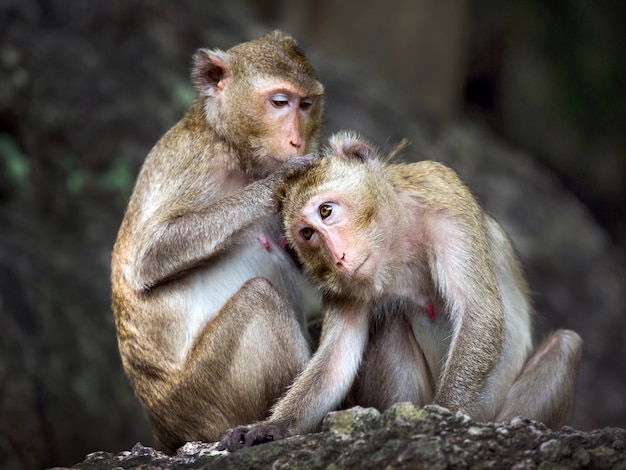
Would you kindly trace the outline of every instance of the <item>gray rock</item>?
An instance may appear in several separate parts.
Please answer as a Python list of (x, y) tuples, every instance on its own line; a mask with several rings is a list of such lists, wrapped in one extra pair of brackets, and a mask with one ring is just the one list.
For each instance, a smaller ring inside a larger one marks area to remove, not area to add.
[(171, 457), (138, 443), (131, 451), (115, 454), (99, 452), (88, 455), (84, 461), (71, 468), (89, 470), (121, 468), (192, 469), (196, 468), (243, 469), (285, 468), (294, 469), (442, 469), (449, 468), (534, 469), (543, 468), (557, 469), (626, 468), (626, 429), (607, 428), (587, 433), (566, 427), (556, 433), (547, 429), (542, 424), (521, 418), (515, 418), (509, 422), (500, 424), (475, 422), (466, 415), (433, 405), (420, 409), (408, 403), (399, 403), (382, 414), (375, 410), (357, 407), (344, 411), (330, 413), (325, 420), (321, 433), (298, 436), (246, 449), (230, 454), (215, 450), (216, 444), (188, 443)]

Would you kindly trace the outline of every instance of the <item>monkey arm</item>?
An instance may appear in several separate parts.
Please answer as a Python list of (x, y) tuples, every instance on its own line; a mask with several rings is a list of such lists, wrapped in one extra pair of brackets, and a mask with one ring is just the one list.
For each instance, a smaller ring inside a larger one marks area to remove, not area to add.
[[(204, 203), (198, 202), (194, 209), (181, 211), (175, 205), (164, 210), (162, 216), (149, 221), (142, 230), (146, 242), (136, 245), (142, 248), (136, 259), (136, 268), (138, 288), (143, 290), (179, 276), (223, 251), (243, 229), (276, 211), (276, 190), (288, 175), (309, 165), (316, 156), (308, 155), (299, 157), (292, 157), (270, 176), (251, 183), (226, 196)], [(187, 202), (183, 207), (190, 207)]]
[(220, 447), (231, 451), (261, 443), (281, 439), (290, 435), (314, 431), (319, 425), (326, 414), (337, 407), (345, 397), (353, 383), (368, 339), (369, 320), (367, 304), (352, 303), (339, 305), (325, 305), (324, 321), (320, 346), (302, 373), (298, 376), (285, 396), (277, 402), (269, 419), (253, 426), (236, 428), (230, 431), (220, 443)]
[(164, 218), (148, 222), (151, 226), (145, 227), (144, 232), (151, 234), (146, 243), (137, 257), (136, 270), (140, 289), (149, 288), (176, 277), (204, 262), (222, 250), (241, 230), (273, 212), (273, 189), (265, 179), (246, 186), (227, 196), (210, 202), (195, 209), (178, 214), (167, 213)]
[(369, 327), (368, 307), (366, 303), (355, 302), (330, 305), (324, 307), (324, 320), (320, 346), (303, 372), (296, 380), (286, 395), (273, 408), (270, 420), (285, 421), (290, 422), (290, 432), (295, 433), (309, 432), (316, 428), (327, 413), (339, 405), (346, 395), (355, 378), (367, 342)]
[(476, 236), (467, 236), (467, 232), (447, 223), (437, 225), (438, 237), (433, 246), (430, 265), (432, 279), (444, 303), (444, 310), (449, 316), (453, 327), (450, 351), (444, 367), (435, 397), (435, 402), (455, 410), (462, 410), (475, 416), (480, 409), (480, 398), (485, 386), (487, 378), (502, 354), (504, 338), (504, 312), (495, 272), (484, 240)]
[[(481, 397), (486, 384), (487, 378), (497, 363), (503, 346), (502, 340), (503, 336), (502, 327), (495, 322), (483, 321), (489, 319), (471, 318), (462, 318), (458, 333), (453, 333), (450, 352), (443, 370), (439, 386), (436, 392), (434, 402), (454, 410), (461, 410), (473, 416), (480, 417), (482, 413), (482, 406)], [(467, 311), (461, 314), (467, 317), (474, 317), (470, 306)]]

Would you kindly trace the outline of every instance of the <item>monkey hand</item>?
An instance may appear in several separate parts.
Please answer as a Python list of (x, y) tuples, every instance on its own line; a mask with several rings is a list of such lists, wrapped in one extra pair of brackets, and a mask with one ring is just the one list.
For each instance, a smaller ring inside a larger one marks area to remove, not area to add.
[(303, 156), (295, 156), (288, 159), (271, 175), (265, 179), (269, 182), (274, 195), (274, 199), (276, 203), (276, 208), (280, 211), (282, 205), (285, 192), (291, 178), (303, 172), (311, 166), (316, 161), (321, 158), (320, 155), (314, 154), (310, 154)]
[(280, 185), (288, 178), (305, 170), (315, 161), (321, 157), (319, 155), (311, 153), (303, 156), (293, 156), (283, 162), (268, 178), (268, 180), (275, 184), (276, 187)]
[(295, 156), (291, 157), (282, 163), (276, 170), (276, 171), (267, 178), (269, 184), (274, 186), (274, 190), (278, 190), (291, 177), (299, 174), (304, 171), (315, 161), (320, 158), (319, 155), (311, 153), (303, 156)]
[(290, 435), (287, 424), (283, 422), (266, 422), (250, 426), (242, 426), (231, 429), (218, 444), (218, 450), (227, 450), (231, 452), (244, 448), (268, 442), (284, 439)]
[(307, 169), (312, 163), (320, 158), (321, 158), (319, 154), (312, 153), (302, 156), (294, 156), (289, 158), (281, 165), (277, 171), (284, 178), (285, 178), (299, 172)]

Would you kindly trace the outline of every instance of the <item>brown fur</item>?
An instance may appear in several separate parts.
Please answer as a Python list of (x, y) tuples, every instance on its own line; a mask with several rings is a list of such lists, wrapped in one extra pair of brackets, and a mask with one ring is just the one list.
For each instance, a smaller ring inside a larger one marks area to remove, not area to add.
[[(499, 225), (484, 211), (453, 170), (429, 160), (411, 164), (388, 164), (381, 161), (374, 149), (356, 135), (343, 133), (333, 137), (322, 158), (307, 169), (292, 174), (278, 189), (287, 237), (307, 271), (324, 292), (324, 320), (320, 347), (288, 392), (274, 407), (271, 417), (260, 425), (232, 430), (221, 443), (231, 449), (268, 440), (268, 431), (282, 436), (316, 429), (325, 413), (343, 402), (385, 409), (397, 400), (409, 400), (420, 406), (433, 402), (454, 410), (465, 411), (478, 420), (505, 420), (519, 413), (557, 427), (567, 420), (573, 406), (576, 374), (580, 358), (581, 340), (576, 333), (564, 330), (556, 332), (532, 355), (531, 312), (527, 284), (511, 243)], [(431, 319), (427, 313), (431, 303), (436, 315)]]
[[(323, 108), (323, 88), (316, 79), (312, 68), (291, 36), (276, 32), (227, 50), (198, 50), (193, 76), (200, 95), (181, 120), (161, 138), (146, 158), (127, 208), (112, 255), (112, 302), (123, 366), (152, 423), (157, 442), (170, 452), (188, 440), (216, 440), (231, 426), (265, 418), (271, 406), (303, 366), (310, 355), (302, 322), (319, 308), (316, 292), (306, 284), (293, 260), (281, 246), (281, 222), (275, 211), (274, 189), (293, 168), (308, 164), (309, 158), (298, 157), (316, 149)], [(275, 105), (276, 95), (289, 104)]]

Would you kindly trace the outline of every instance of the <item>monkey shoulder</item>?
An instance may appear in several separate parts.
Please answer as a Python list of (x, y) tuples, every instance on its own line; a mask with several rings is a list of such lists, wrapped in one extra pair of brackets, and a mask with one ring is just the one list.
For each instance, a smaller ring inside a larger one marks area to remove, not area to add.
[(207, 122), (205, 107), (206, 99), (198, 97), (188, 109), (184, 115), (177, 124), (182, 129), (190, 133), (194, 134), (211, 133), (207, 131), (208, 127), (208, 120)]
[(457, 222), (470, 221), (476, 221), (482, 219), (483, 211), (467, 186), (453, 169), (440, 162), (426, 160), (413, 163), (389, 165), (389, 175), (396, 192), (407, 208), (412, 208), (432, 214), (437, 214), (445, 219), (450, 219)]
[(401, 163), (389, 165), (389, 169), (395, 182), (403, 181), (407, 184), (416, 188), (426, 187), (435, 185), (443, 187), (463, 184), (459, 176), (453, 169), (442, 163), (430, 160), (424, 160), (419, 162), (409, 163)]
[(203, 160), (203, 165), (209, 164), (222, 154), (230, 154), (230, 149), (226, 143), (217, 138), (206, 117), (201, 100), (197, 100), (188, 110), (182, 118), (161, 136), (148, 155), (144, 164), (145, 166), (151, 162), (160, 166), (183, 168), (187, 164), (193, 164), (193, 167), (197, 167), (197, 160)]
[(250, 180), (241, 169), (236, 165), (227, 147), (208, 135), (188, 135), (180, 122), (161, 138), (149, 153), (141, 169), (130, 202), (132, 206), (137, 204), (149, 213), (161, 211), (165, 213), (176, 212), (179, 208), (199, 207), (220, 196), (225, 196), (248, 184)]
[(389, 165), (388, 172), (392, 185), (400, 192), (406, 192), (418, 195), (420, 194), (429, 199), (438, 195), (447, 199), (455, 193), (463, 193), (464, 197), (468, 190), (466, 186), (455, 171), (449, 167), (441, 163), (434, 161), (426, 160), (413, 163), (404, 163)]

